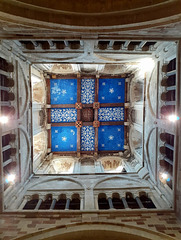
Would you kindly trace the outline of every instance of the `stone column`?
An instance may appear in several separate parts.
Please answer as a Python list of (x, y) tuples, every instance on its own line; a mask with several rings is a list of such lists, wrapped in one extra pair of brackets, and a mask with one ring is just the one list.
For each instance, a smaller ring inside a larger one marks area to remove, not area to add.
[(41, 204), (43, 201), (44, 200), (40, 198), (34, 210), (38, 210), (39, 209)]
[(100, 209), (99, 208), (98, 201), (98, 196), (96, 196), (98, 195), (94, 196), (94, 205), (96, 210)]
[(66, 201), (65, 210), (69, 210), (70, 203), (71, 199), (69, 198), (67, 198)]
[(111, 197), (107, 197), (109, 198), (107, 199), (109, 204), (110, 209), (113, 209), (114, 207), (112, 202), (112, 198)]
[(125, 197), (124, 197), (120, 199), (122, 200), (122, 201), (125, 209), (129, 209), (129, 207)]
[(143, 205), (143, 204), (138, 196), (135, 198), (135, 199), (140, 209), (141, 208), (145, 208)]
[(80, 196), (80, 210), (83, 210), (84, 208), (84, 200), (83, 196)]
[(57, 200), (58, 199), (53, 198), (50, 208), (50, 210), (53, 210), (56, 204)]

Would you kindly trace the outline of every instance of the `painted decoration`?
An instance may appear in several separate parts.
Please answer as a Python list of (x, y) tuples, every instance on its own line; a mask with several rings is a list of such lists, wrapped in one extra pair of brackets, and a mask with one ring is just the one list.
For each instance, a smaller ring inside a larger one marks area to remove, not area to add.
[(93, 79), (82, 79), (81, 82), (81, 102), (84, 104), (92, 104), (94, 102), (95, 92), (95, 80)]
[(98, 150), (101, 151), (119, 151), (124, 150), (124, 125), (107, 125), (103, 126), (103, 125), (99, 127), (98, 132)]
[(125, 79), (123, 78), (119, 79), (115, 78), (111, 79), (99, 79), (99, 93), (98, 98), (100, 103), (124, 103), (125, 101)]
[(74, 108), (52, 108), (51, 111), (51, 121), (52, 123), (57, 122), (75, 122), (77, 119), (77, 110)]
[(51, 79), (50, 82), (50, 90), (51, 104), (75, 104), (77, 101), (77, 80), (75, 79)]
[(77, 151), (77, 128), (74, 126), (70, 126), (64, 127), (61, 126), (57, 127), (51, 127), (51, 140), (52, 152), (63, 151)]
[(100, 108), (98, 111), (98, 120), (101, 121), (105, 122), (106, 121), (124, 121), (124, 107), (106, 107), (104, 108)]
[(95, 139), (95, 131), (93, 126), (83, 126), (81, 129), (81, 151), (94, 151)]

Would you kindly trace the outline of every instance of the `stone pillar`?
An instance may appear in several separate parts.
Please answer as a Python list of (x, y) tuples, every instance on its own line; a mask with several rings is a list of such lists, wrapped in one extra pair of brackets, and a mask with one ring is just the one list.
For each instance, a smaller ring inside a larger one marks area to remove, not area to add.
[(95, 172), (97, 173), (101, 173), (105, 171), (102, 169), (102, 165), (100, 161), (96, 161), (95, 164)]
[(88, 188), (85, 189), (85, 209), (87, 210), (94, 209), (94, 198), (93, 189), (88, 187)]
[(80, 210), (83, 210), (84, 208), (84, 200), (82, 196), (81, 195), (80, 202)]
[(74, 168), (73, 173), (80, 173), (80, 162), (78, 161), (74, 163)]
[(39, 199), (39, 200), (35, 208), (35, 210), (38, 210), (39, 209), (41, 204), (43, 201), (43, 199)]
[(66, 201), (65, 210), (69, 210), (70, 203), (71, 199), (69, 198), (67, 198)]
[(56, 204), (57, 200), (54, 198), (52, 201), (50, 208), (50, 210), (53, 210)]
[(96, 196), (98, 195), (94, 196), (94, 205), (96, 210), (100, 209), (99, 208), (98, 201), (98, 196)]
[(145, 208), (142, 203), (139, 197), (137, 196), (135, 199), (140, 209), (141, 208)]
[(123, 203), (125, 209), (129, 209), (129, 207), (125, 197), (124, 197), (121, 199)]
[(112, 198), (111, 197), (107, 197), (109, 198), (107, 199), (109, 204), (110, 209), (113, 209), (114, 207), (112, 202)]

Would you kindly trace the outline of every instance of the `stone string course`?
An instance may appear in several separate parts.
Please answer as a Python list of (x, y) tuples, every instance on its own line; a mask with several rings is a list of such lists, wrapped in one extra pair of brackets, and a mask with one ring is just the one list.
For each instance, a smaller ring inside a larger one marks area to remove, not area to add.
[(31, 212), (26, 214), (0, 214), (0, 240), (8, 240), (38, 231), (62, 225), (74, 223), (91, 222), (102, 222), (123, 223), (127, 225), (138, 226), (142, 228), (147, 229), (166, 234), (176, 239), (181, 240), (181, 226), (180, 222), (176, 218), (174, 213), (141, 213), (137, 212), (131, 213), (116, 212), (106, 213), (105, 212), (101, 213), (93, 212), (95, 213), (82, 213), (78, 212), (60, 213), (35, 213)]

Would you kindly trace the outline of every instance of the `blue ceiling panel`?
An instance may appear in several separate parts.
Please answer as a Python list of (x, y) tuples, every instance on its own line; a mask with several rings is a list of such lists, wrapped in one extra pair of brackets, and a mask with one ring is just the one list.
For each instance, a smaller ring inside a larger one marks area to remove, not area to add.
[(81, 151), (94, 151), (95, 141), (95, 130), (93, 126), (83, 126), (81, 129)]
[(116, 79), (118, 78), (114, 78), (112, 79), (99, 79), (99, 94), (98, 98), (100, 103), (124, 103), (125, 101), (125, 80), (124, 78)]
[(98, 150), (101, 151), (119, 151), (124, 150), (124, 125), (117, 125), (109, 126), (111, 125), (106, 125), (104, 126), (100, 126), (98, 130)]
[(102, 122), (109, 121), (124, 121), (124, 107), (107, 107), (103, 108), (100, 108), (98, 111), (98, 120)]
[(63, 151), (77, 151), (77, 128), (74, 126), (70, 126), (64, 127), (61, 126), (57, 127), (51, 127), (51, 140), (52, 152)]
[(52, 123), (57, 122), (75, 122), (77, 119), (77, 110), (74, 108), (52, 108), (51, 111), (51, 121)]
[(50, 82), (50, 90), (51, 104), (75, 104), (77, 101), (77, 80), (75, 79), (51, 79)]
[(92, 104), (94, 102), (95, 92), (95, 79), (82, 79), (81, 82), (81, 102), (84, 104)]

